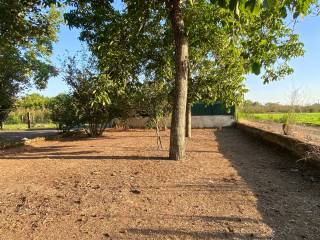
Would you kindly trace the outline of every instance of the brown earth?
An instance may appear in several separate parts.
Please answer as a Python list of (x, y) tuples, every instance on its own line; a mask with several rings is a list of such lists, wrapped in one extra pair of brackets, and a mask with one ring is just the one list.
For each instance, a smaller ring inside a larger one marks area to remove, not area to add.
[(222, 131), (210, 130), (193, 130), (193, 137), (187, 144), (187, 159), (183, 161), (167, 161), (168, 137), (169, 132), (163, 132), (165, 149), (161, 151), (156, 149), (156, 139), (153, 131), (133, 130), (125, 132), (107, 131), (104, 137), (93, 139), (66, 140), (38, 142), (22, 148), (3, 152), (0, 156), (0, 239), (166, 239), (308, 239), (315, 240), (320, 239), (320, 183), (313, 178), (304, 176), (295, 167), (294, 159), (290, 156), (280, 153), (249, 138), (236, 129), (223, 129)]

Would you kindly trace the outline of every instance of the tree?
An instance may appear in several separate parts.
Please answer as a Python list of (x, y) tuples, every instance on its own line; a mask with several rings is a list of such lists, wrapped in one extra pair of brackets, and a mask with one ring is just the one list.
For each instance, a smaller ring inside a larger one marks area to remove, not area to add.
[(66, 66), (64, 79), (69, 86), (71, 91), (72, 103), (76, 110), (76, 115), (79, 120), (85, 127), (87, 134), (92, 137), (101, 136), (112, 118), (112, 106), (117, 100), (122, 93), (121, 88), (110, 79), (109, 75), (101, 73), (97, 68), (95, 57), (84, 55), (80, 62), (76, 57), (69, 57), (66, 62)]
[(71, 95), (65, 94), (60, 94), (55, 97), (52, 100), (49, 105), (49, 107), (51, 111), (51, 120), (56, 124), (57, 124), (59, 130), (66, 132), (70, 131), (71, 129), (80, 125), (80, 121), (77, 115), (76, 109), (75, 108), (73, 104), (73, 99)]
[[(126, 7), (120, 11), (116, 10), (109, 1), (105, 4), (101, 5), (99, 1), (84, 1), (80, 3), (72, 2), (75, 9), (66, 15), (69, 25), (82, 28), (81, 39), (87, 41), (91, 50), (98, 57), (100, 67), (110, 72), (121, 81), (133, 81), (139, 79), (147, 67), (157, 54), (161, 56), (158, 60), (169, 59), (162, 56), (163, 50), (168, 48), (160, 44), (171, 42), (167, 54), (171, 53), (170, 46), (174, 45), (171, 57), (174, 61), (174, 74), (173, 109), (170, 142), (170, 159), (183, 159), (185, 151), (185, 121), (187, 100), (188, 70), (194, 75), (194, 70), (189, 67), (189, 58), (193, 58), (189, 53), (189, 46), (197, 47), (209, 35), (203, 34), (198, 35), (197, 41), (190, 42), (190, 36), (195, 29), (190, 23), (199, 24), (199, 21), (193, 21), (192, 16), (196, 16), (197, 20), (214, 19), (197, 29), (202, 29), (201, 33), (205, 33), (212, 26), (217, 26), (218, 32), (213, 36), (218, 37), (220, 33), (225, 33), (227, 41), (226, 50), (234, 59), (239, 59), (242, 67), (238, 69), (241, 74), (251, 71), (256, 74), (260, 74), (260, 70), (263, 66), (267, 73), (265, 82), (276, 79), (280, 76), (290, 73), (291, 69), (286, 65), (286, 61), (292, 57), (294, 52), (300, 48), (295, 37), (286, 39), (287, 35), (278, 35), (277, 31), (267, 31), (271, 29), (282, 31), (283, 21), (288, 11), (293, 11), (295, 19), (299, 14), (306, 14), (312, 1), (287, 1), (283, 2), (271, 1), (264, 1), (263, 5), (257, 1), (191, 1), (170, 0), (164, 1), (123, 1)], [(229, 83), (224, 85), (223, 91), (233, 84), (234, 79), (237, 83), (242, 78), (238, 76), (230, 79)], [(272, 68), (279, 57), (283, 57), (285, 63), (278, 68)], [(212, 59), (224, 59), (217, 55), (211, 55)], [(203, 14), (200, 7), (210, 9)], [(154, 39), (161, 39), (158, 45), (155, 45)], [(223, 12), (216, 18), (212, 18), (218, 12)], [(202, 86), (206, 88), (210, 87), (207, 82)], [(283, 48), (278, 42), (286, 42)], [(218, 65), (227, 67), (227, 63)], [(226, 95), (230, 95), (232, 91), (227, 91)], [(272, 41), (265, 36), (265, 31)], [(214, 39), (211, 40), (210, 44), (214, 44)], [(296, 52), (298, 57), (302, 53)], [(157, 32), (153, 31), (156, 25)]]
[(27, 95), (20, 98), (17, 102), (18, 107), (20, 107), (30, 109), (43, 109), (49, 106), (50, 100), (50, 98), (48, 97), (43, 96), (37, 93), (30, 93), (32, 94), (27, 94)]
[(12, 90), (7, 90), (7, 89), (1, 86), (0, 87), (0, 97), (1, 95), (0, 102), (0, 130), (3, 130), (3, 123), (7, 118), (14, 104), (15, 100), (14, 96), (12, 96), (11, 91)]
[[(0, 0), (0, 82), (1, 88), (6, 89), (6, 95), (0, 95), (0, 104), (2, 107), (6, 106), (5, 111), (10, 111), (13, 105), (13, 101), (7, 101), (7, 99), (11, 99), (16, 97), (17, 93), (27, 86), (32, 82), (39, 88), (44, 88), (49, 77), (58, 74), (56, 70), (51, 64), (49, 58), (52, 52), (52, 42), (57, 40), (56, 34), (60, 21), (60, 14), (52, 5), (50, 8), (51, 1), (32, 0), (20, 1)], [(6, 104), (1, 103), (6, 101)]]
[(168, 86), (165, 81), (161, 81), (145, 81), (140, 87), (139, 96), (136, 102), (138, 103), (137, 110), (138, 108), (137, 114), (150, 117), (149, 121), (156, 130), (157, 138), (157, 143), (158, 149), (163, 148), (160, 133), (161, 126), (162, 127), (166, 128), (166, 117), (168, 117), (172, 109), (169, 96), (169, 92), (170, 90)]

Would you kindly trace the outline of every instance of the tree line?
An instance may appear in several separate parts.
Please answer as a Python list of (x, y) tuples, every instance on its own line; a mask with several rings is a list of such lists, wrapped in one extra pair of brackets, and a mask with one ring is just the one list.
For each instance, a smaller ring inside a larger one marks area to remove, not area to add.
[(246, 100), (239, 109), (240, 112), (251, 113), (285, 113), (292, 112), (292, 111), (297, 113), (301, 112), (302, 113), (309, 113), (320, 112), (320, 104), (318, 103), (317, 103), (306, 105), (293, 104), (295, 105), (288, 104), (272, 103), (267, 103), (263, 104), (255, 101), (255, 102), (248, 100)]

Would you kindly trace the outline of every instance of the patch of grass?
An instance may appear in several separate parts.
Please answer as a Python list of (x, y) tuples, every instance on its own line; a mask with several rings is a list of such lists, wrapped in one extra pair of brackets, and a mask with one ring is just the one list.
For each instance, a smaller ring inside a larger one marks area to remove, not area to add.
[[(238, 119), (259, 120), (265, 120), (277, 122), (282, 123), (283, 121), (286, 117), (287, 113), (266, 113), (258, 114), (252, 113), (254, 114), (244, 113), (239, 113), (238, 115)], [(316, 125), (320, 126), (320, 114), (319, 112), (317, 113), (295, 113), (294, 120), (295, 123), (304, 124)]]
[[(3, 129), (4, 130), (28, 130), (28, 128), (27, 124), (4, 124)], [(45, 123), (43, 124), (35, 124), (31, 125), (31, 129), (29, 130), (42, 129), (56, 129), (56, 125), (53, 123)]]

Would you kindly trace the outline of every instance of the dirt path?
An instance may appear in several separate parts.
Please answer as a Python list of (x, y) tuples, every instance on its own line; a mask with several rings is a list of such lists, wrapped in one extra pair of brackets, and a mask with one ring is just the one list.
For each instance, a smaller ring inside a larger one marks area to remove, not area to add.
[(160, 151), (156, 150), (156, 139), (153, 131), (107, 132), (106, 137), (90, 140), (38, 142), (19, 150), (3, 152), (0, 156), (0, 239), (166, 239), (320, 239), (320, 184), (302, 176), (300, 172), (293, 170), (294, 164), (288, 163), (288, 156), (280, 155), (269, 148), (256, 143), (235, 129), (223, 129), (222, 131), (204, 130), (194, 130), (192, 140), (188, 142), (188, 156), (186, 160), (178, 162), (166, 159), (169, 132), (165, 133), (164, 141), (166, 150)]

